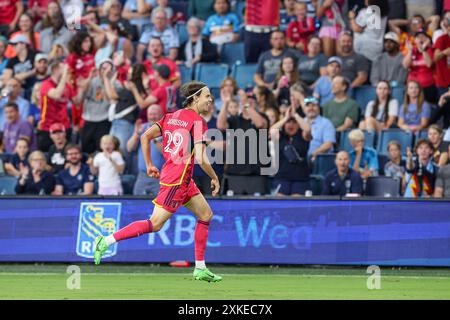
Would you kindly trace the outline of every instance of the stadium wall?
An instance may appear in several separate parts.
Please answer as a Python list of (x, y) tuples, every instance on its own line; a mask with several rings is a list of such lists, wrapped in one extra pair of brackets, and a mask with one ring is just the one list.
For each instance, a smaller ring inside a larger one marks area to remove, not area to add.
[[(211, 263), (304, 264), (426, 266), (450, 266), (450, 201), (347, 199), (310, 199), (297, 200), (253, 199), (225, 199), (209, 200), (215, 214), (210, 229), (210, 235), (206, 258)], [(139, 198), (14, 197), (0, 199), (0, 262), (90, 262), (93, 256), (93, 241), (96, 235), (109, 233), (133, 221), (148, 218), (154, 205), (147, 199)], [(178, 260), (194, 261), (193, 239), (196, 219), (183, 207), (166, 224), (160, 232), (125, 241), (113, 246), (104, 262), (143, 262), (162, 263)]]

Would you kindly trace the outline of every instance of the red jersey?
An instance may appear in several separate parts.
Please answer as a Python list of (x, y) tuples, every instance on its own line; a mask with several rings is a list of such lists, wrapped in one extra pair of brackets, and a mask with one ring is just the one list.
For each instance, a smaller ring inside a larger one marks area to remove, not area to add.
[[(447, 88), (450, 84), (450, 57), (444, 56), (436, 63), (436, 83), (437, 87), (443, 88)], [(450, 48), (450, 37), (447, 33), (438, 38), (434, 45), (434, 49), (438, 49), (443, 52), (445, 49)]]
[(279, 15), (280, 7), (280, 0), (266, 0), (262, 6), (261, 0), (246, 0), (245, 21), (245, 25), (260, 26), (269, 26), (278, 27), (280, 20), (280, 13)]
[(0, 0), (0, 25), (7, 25), (11, 23), (13, 21), (15, 16), (17, 12), (16, 3), (21, 0)]
[(205, 134), (207, 130), (207, 125), (204, 119), (194, 111), (190, 109), (182, 109), (172, 113), (166, 114), (163, 118), (156, 123), (161, 131), (163, 142), (163, 156), (166, 161), (161, 170), (160, 177), (160, 184), (164, 186), (176, 186), (190, 181), (192, 177), (194, 166), (194, 144), (205, 142)]
[(72, 53), (66, 58), (66, 62), (68, 65), (72, 73), (75, 81), (78, 77), (86, 78), (88, 77), (92, 69), (95, 68), (95, 55), (90, 53), (86, 54), (80, 56), (74, 53)]
[[(164, 64), (168, 66), (170, 71), (169, 79), (172, 83), (180, 78), (180, 73), (178, 67), (174, 61), (170, 59), (164, 57), (160, 57), (156, 62), (156, 65), (160, 64)], [(155, 90), (158, 86), (158, 84), (153, 75), (154, 74), (154, 70), (152, 68), (153, 64), (150, 60), (146, 60), (142, 63), (145, 65), (147, 72), (150, 77), (149, 85), (152, 90)]]
[(48, 97), (48, 92), (52, 89), (57, 87), (57, 85), (52, 78), (43, 81), (41, 87), (40, 93), (41, 101), (41, 117), (38, 126), (38, 130), (49, 131), (50, 126), (55, 123), (62, 123), (66, 129), (70, 129), (70, 123), (68, 115), (68, 105), (69, 101), (73, 96), (73, 91), (71, 87), (67, 84), (63, 95), (60, 99), (56, 100), (52, 99)]
[(305, 50), (305, 53), (307, 53), (307, 40), (309, 36), (314, 34), (315, 30), (315, 26), (313, 18), (308, 17), (303, 21), (294, 21), (289, 24), (286, 33), (288, 39), (292, 41), (296, 44), (300, 42), (303, 42)]
[[(418, 51), (419, 50), (414, 46), (412, 54), (412, 63), (410, 68), (410, 72), (407, 80), (415, 80), (424, 88), (428, 87), (434, 84), (433, 66), (430, 68), (426, 66), (424, 58), (422, 53)], [(433, 60), (433, 51), (432, 47), (427, 49), (427, 53)]]

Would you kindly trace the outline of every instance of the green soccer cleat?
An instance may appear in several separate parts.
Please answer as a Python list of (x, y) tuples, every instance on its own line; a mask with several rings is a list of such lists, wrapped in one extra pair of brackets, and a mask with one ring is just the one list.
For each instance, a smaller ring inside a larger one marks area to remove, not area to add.
[(210, 282), (218, 282), (222, 280), (222, 277), (214, 274), (206, 268), (202, 269), (195, 268), (193, 274), (194, 279), (196, 280), (200, 280)]
[(99, 265), (102, 257), (105, 252), (108, 248), (108, 245), (107, 245), (104, 237), (102, 236), (98, 236), (95, 240), (94, 244), (95, 246), (94, 257), (95, 265)]

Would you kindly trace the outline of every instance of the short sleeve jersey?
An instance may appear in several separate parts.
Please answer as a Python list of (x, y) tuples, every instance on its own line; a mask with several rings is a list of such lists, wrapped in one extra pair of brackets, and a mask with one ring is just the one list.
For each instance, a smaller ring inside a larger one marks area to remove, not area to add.
[(166, 161), (162, 168), (160, 176), (160, 184), (166, 186), (176, 186), (189, 181), (192, 177), (194, 165), (194, 145), (197, 143), (202, 143), (206, 141), (205, 136), (207, 129), (207, 125), (203, 118), (194, 111), (189, 109), (182, 109), (172, 113), (167, 114), (159, 121), (155, 124), (160, 128), (163, 141), (163, 156)]

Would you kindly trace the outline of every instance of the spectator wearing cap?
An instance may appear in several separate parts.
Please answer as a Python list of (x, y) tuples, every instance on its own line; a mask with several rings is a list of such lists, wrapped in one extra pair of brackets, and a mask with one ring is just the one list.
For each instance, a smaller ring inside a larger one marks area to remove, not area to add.
[[(262, 6), (260, 0), (246, 0), (245, 23), (244, 43), (246, 63), (253, 63), (257, 62), (262, 53), (271, 49), (272, 44), (272, 32), (278, 30), (280, 22), (280, 0), (266, 0)], [(283, 35), (285, 34), (281, 31)]]
[(161, 108), (163, 117), (166, 113), (175, 111), (175, 89), (169, 79), (170, 74), (170, 70), (168, 66), (164, 64), (153, 65), (155, 79), (158, 83), (158, 87), (145, 97), (143, 97), (136, 86), (133, 82), (128, 82), (128, 88), (133, 94), (137, 104), (141, 110), (141, 118), (144, 122), (148, 122), (146, 118), (147, 114), (145, 110), (152, 104), (158, 104)]
[(307, 47), (307, 54), (300, 56), (298, 60), (298, 68), (300, 79), (308, 85), (313, 86), (320, 77), (327, 74), (326, 70), (327, 62), (327, 58), (322, 52), (322, 47), (320, 38), (316, 36), (312, 36), (308, 38)]
[(59, 61), (54, 61), (50, 67), (50, 77), (42, 82), (40, 94), (40, 103), (41, 115), (38, 127), (38, 149), (45, 152), (47, 151), (52, 143), (50, 136), (50, 129), (53, 124), (57, 123), (62, 124), (70, 137), (70, 123), (68, 115), (68, 105), (69, 101), (73, 96), (73, 91), (67, 82), (68, 82), (68, 66)]
[(283, 118), (273, 125), (270, 129), (270, 135), (271, 139), (279, 142), (279, 168), (274, 177), (273, 184), (273, 188), (278, 189), (277, 196), (290, 195), (304, 195), (306, 190), (310, 190), (309, 171), (307, 157), (310, 142), (312, 138), (311, 133), (311, 129), (309, 125), (297, 112), (292, 105), (286, 112)]
[(444, 18), (445, 23), (443, 23), (445, 33), (438, 38), (437, 39), (434, 44), (434, 61), (436, 65), (436, 84), (438, 91), (439, 96), (445, 93), (450, 85), (450, 12), (448, 12)]
[(350, 80), (350, 88), (355, 88), (364, 85), (368, 79), (370, 67), (370, 61), (362, 55), (355, 52), (353, 45), (353, 37), (352, 33), (348, 31), (344, 31), (339, 35), (338, 42), (338, 56), (341, 58), (342, 62), (341, 74), (345, 77)]
[(335, 77), (341, 74), (342, 60), (338, 57), (335, 56), (328, 59), (328, 63), (326, 69), (326, 74), (321, 76), (314, 85), (314, 96), (319, 99), (320, 106), (324, 106), (330, 100), (334, 99), (334, 95), (332, 91), (332, 82)]
[(2, 76), (5, 69), (9, 61), (8, 57), (7, 59), (5, 55), (5, 54), (8, 43), (8, 42), (7, 38), (1, 35), (0, 36), (0, 87), (2, 87), (3, 86), (2, 81), (3, 77)]
[[(40, 83), (45, 80), (48, 79), (49, 75), (49, 62), (47, 54), (39, 53), (35, 55), (34, 64), (35, 74), (31, 79), (32, 84), (33, 82), (32, 88), (36, 83)], [(29, 90), (25, 95), (26, 97), (30, 97), (31, 99), (31, 93)]]
[(68, 144), (64, 150), (65, 159), (67, 164), (66, 168), (59, 172), (56, 179), (56, 184), (53, 195), (92, 195), (94, 191), (94, 177), (92, 174), (88, 165), (82, 163), (82, 151), (80, 146), (75, 144)]
[(237, 42), (239, 39), (239, 20), (236, 14), (230, 11), (231, 7), (229, 0), (215, 0), (214, 5), (215, 14), (208, 17), (202, 32), (203, 36), (208, 37), (211, 43), (218, 45), (219, 47), (226, 43)]
[(142, 63), (146, 66), (147, 74), (150, 76), (149, 85), (152, 90), (157, 89), (158, 85), (157, 81), (152, 76), (154, 71), (153, 69), (153, 65), (161, 64), (165, 64), (169, 67), (170, 71), (169, 79), (176, 88), (181, 87), (181, 76), (177, 64), (171, 59), (164, 56), (164, 44), (160, 38), (151, 38), (148, 44), (148, 49), (149, 57)]
[(18, 34), (10, 40), (10, 43), (13, 44), (15, 49), (17, 53), (17, 56), (9, 60), (9, 61), (3, 73), (3, 82), (6, 83), (10, 78), (14, 77), (18, 79), (21, 83), (24, 89), (27, 90), (31, 89), (32, 85), (31, 79), (35, 74), (34, 65), (34, 61), (35, 53), (29, 47), (30, 43), (28, 37), (22, 34)]
[(36, 150), (29, 155), (28, 159), (29, 167), (25, 165), (20, 166), (20, 174), (15, 190), (17, 194), (49, 195), (53, 192), (55, 184), (55, 179), (52, 173), (46, 170), (46, 158), (44, 153), (40, 150)]
[(217, 46), (212, 44), (206, 37), (202, 37), (201, 32), (201, 21), (197, 18), (193, 17), (188, 20), (187, 25), (187, 30), (189, 38), (186, 42), (182, 43), (179, 51), (178, 52), (177, 63), (179, 64), (184, 63), (188, 67), (193, 67), (196, 63), (203, 62), (216, 62), (219, 56), (218, 53)]
[(256, 72), (254, 76), (254, 80), (257, 85), (264, 86), (270, 89), (273, 89), (275, 84), (275, 80), (279, 70), (282, 59), (286, 56), (293, 56), (298, 58), (299, 53), (291, 49), (286, 47), (286, 41), (285, 34), (280, 31), (275, 31), (271, 33), (270, 43), (273, 49), (266, 51), (261, 54), (258, 60), (257, 68)]
[(137, 48), (136, 59), (138, 62), (142, 62), (145, 58), (145, 51), (149, 44), (150, 39), (156, 37), (160, 38), (163, 44), (163, 54), (172, 60), (175, 60), (178, 54), (178, 49), (180, 45), (179, 41), (179, 37), (177, 32), (174, 28), (170, 26), (170, 22), (164, 9), (158, 8), (160, 9), (156, 9), (152, 20), (153, 26), (144, 31), (141, 36), (139, 40), (139, 44)]
[(50, 128), (50, 136), (53, 143), (49, 148), (48, 155), (48, 164), (52, 169), (53, 173), (58, 173), (65, 168), (65, 163), (64, 148), (67, 146), (68, 142), (66, 134), (66, 129), (62, 123), (54, 123)]
[(431, 41), (431, 37), (427, 34), (425, 30), (421, 29), (416, 33), (414, 41), (415, 45), (413, 48), (409, 43), (409, 49), (403, 60), (403, 66), (409, 69), (408, 81), (414, 80), (419, 83), (423, 90), (425, 96), (425, 100), (431, 103), (436, 104), (438, 101), (438, 94), (434, 78), (434, 61), (433, 59), (434, 55)]
[(339, 133), (348, 129), (353, 128), (358, 124), (359, 112), (358, 104), (352, 98), (348, 97), (347, 92), (350, 86), (349, 81), (342, 76), (336, 76), (332, 81), (332, 93), (334, 94), (334, 98), (323, 105), (323, 116), (329, 119), (333, 124), (336, 129), (337, 133)]
[(311, 96), (305, 98), (302, 107), (305, 115), (304, 119), (309, 125), (311, 129), (312, 141), (311, 139), (308, 151), (308, 155), (313, 162), (318, 155), (331, 152), (336, 142), (336, 136), (335, 129), (330, 120), (321, 116), (319, 102), (317, 98)]
[(322, 190), (322, 195), (335, 195), (344, 196), (348, 194), (353, 194), (362, 195), (363, 191), (363, 182), (357, 171), (353, 170), (349, 165), (350, 163), (350, 159), (349, 154), (345, 151), (341, 151), (336, 154), (335, 164), (337, 168), (328, 172), (325, 177)]
[(19, 108), (17, 104), (13, 102), (9, 102), (2, 108), (5, 118), (5, 123), (3, 129), (4, 148), (6, 153), (13, 153), (18, 139), (23, 138), (27, 139), (29, 143), (31, 149), (33, 152), (36, 148), (36, 138), (34, 133), (33, 128), (29, 122), (21, 118), (19, 112)]
[(365, 119), (360, 122), (359, 128), (363, 130), (374, 131), (380, 132), (382, 130), (391, 128), (396, 125), (399, 108), (399, 104), (397, 100), (392, 98), (391, 88), (389, 82), (382, 80), (376, 85), (376, 98), (368, 103), (365, 109)]
[[(75, 104), (80, 105), (83, 103), (83, 109), (81, 117), (84, 121), (84, 125), (80, 131), (81, 145), (84, 152), (91, 154), (100, 149), (100, 140), (102, 136), (106, 135), (110, 132), (111, 124), (108, 118), (108, 112), (110, 104), (109, 100), (106, 94), (104, 83), (100, 75), (91, 73), (85, 80), (79, 82), (78, 93), (73, 99)], [(101, 74), (109, 72), (113, 69), (113, 63), (111, 59), (106, 59), (100, 64), (99, 73)]]
[(379, 164), (378, 163), (377, 153), (374, 148), (364, 146), (365, 138), (363, 131), (359, 129), (355, 129), (349, 132), (348, 138), (352, 147), (352, 151), (349, 153), (351, 161), (350, 165), (352, 166), (353, 170), (357, 171), (360, 175), (363, 180), (365, 180), (369, 177), (378, 175)]
[[(372, 62), (374, 62), (383, 51), (383, 36), (385, 33), (387, 25), (387, 16), (389, 12), (389, 5), (388, 0), (365, 0), (364, 5), (366, 6), (357, 13), (353, 10), (348, 10), (348, 15), (351, 28), (354, 33), (354, 46), (355, 52), (364, 56)], [(378, 12), (374, 11), (372, 6), (377, 6), (379, 10)], [(374, 18), (374, 14), (380, 15)]]
[[(138, 175), (133, 190), (133, 195), (142, 195), (149, 194), (156, 196), (160, 190), (159, 180), (148, 176), (140, 142), (140, 136), (155, 123), (162, 118), (162, 111), (159, 105), (153, 104), (146, 109), (147, 117), (146, 117), (148, 121), (143, 123), (141, 120), (136, 121), (133, 135), (130, 138), (127, 143), (127, 151), (131, 153), (137, 150), (138, 154)], [(154, 166), (161, 170), (164, 163), (164, 159), (162, 153), (162, 138), (158, 137), (152, 141), (150, 146), (151, 150), (151, 159)]]
[[(10, 36), (10, 40), (17, 35), (21, 34), (27, 36), (29, 40), (30, 44), (30, 49), (34, 51), (39, 51), (39, 33), (34, 31), (33, 27), (34, 27), (33, 19), (29, 13), (23, 13), (20, 17), (18, 24), (20, 30), (13, 32)], [(11, 58), (15, 57), (17, 54), (15, 50), (13, 45), (8, 45), (5, 55), (6, 57)]]
[(153, 8), (155, 8), (157, 4), (156, 0), (126, 0), (123, 9), (122, 13), (122, 17), (130, 22), (130, 24), (137, 27), (139, 35), (145, 27), (149, 25), (150, 21), (151, 12)]
[(0, 34), (6, 35), (11, 32), (15, 30), (20, 16), (24, 11), (24, 3), (20, 0), (8, 0), (0, 2)]
[(57, 9), (53, 12), (51, 14), (50, 18), (46, 24), (49, 26), (42, 30), (40, 34), (40, 50), (45, 53), (49, 54), (51, 50), (53, 45), (57, 43), (62, 45), (66, 47), (70, 41), (73, 35), (65, 26), (65, 19), (61, 8), (57, 2), (56, 3)]
[(20, 118), (26, 121), (28, 117), (30, 110), (30, 104), (28, 100), (24, 99), (21, 95), (22, 90), (20, 82), (15, 78), (11, 78), (6, 82), (6, 86), (2, 91), (2, 97), (0, 101), (0, 128), (4, 128), (6, 121), (4, 111), (5, 106), (10, 103), (15, 103), (18, 107), (19, 114)]
[(384, 39), (384, 51), (373, 63), (374, 67), (371, 69), (370, 80), (372, 86), (376, 86), (381, 80), (387, 80), (393, 87), (398, 86), (403, 86), (405, 83), (407, 75), (407, 70), (403, 66), (403, 56), (399, 50), (399, 38), (397, 34), (391, 31), (385, 34)]

